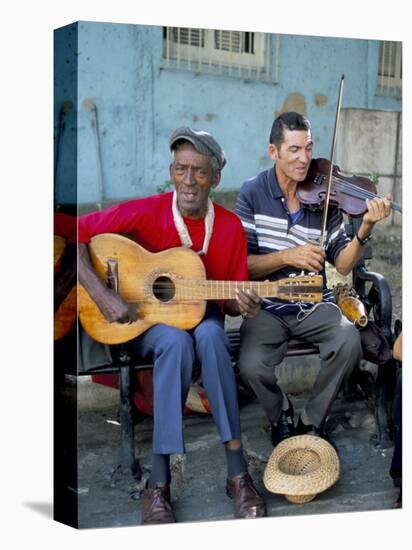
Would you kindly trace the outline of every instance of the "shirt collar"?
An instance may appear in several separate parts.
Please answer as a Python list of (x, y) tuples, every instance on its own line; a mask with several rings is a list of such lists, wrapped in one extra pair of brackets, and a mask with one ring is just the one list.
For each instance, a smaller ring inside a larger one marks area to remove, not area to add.
[(268, 172), (268, 180), (269, 190), (272, 197), (278, 199), (284, 196), (283, 192), (280, 188), (278, 180), (276, 175), (275, 166), (273, 166)]
[[(276, 199), (280, 199), (280, 198), (284, 197), (284, 195), (279, 185), (278, 179), (277, 178), (275, 168), (275, 164), (274, 167), (269, 170), (268, 171), (267, 182), (269, 187), (269, 191), (272, 197)], [(308, 208), (307, 205), (301, 203), (300, 206), (302, 208)]]

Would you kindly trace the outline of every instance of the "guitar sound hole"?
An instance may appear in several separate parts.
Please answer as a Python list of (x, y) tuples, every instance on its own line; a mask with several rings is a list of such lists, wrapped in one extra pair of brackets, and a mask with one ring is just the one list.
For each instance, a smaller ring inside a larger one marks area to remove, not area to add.
[(163, 302), (167, 302), (173, 299), (175, 295), (175, 287), (173, 281), (169, 278), (165, 276), (160, 276), (154, 281), (153, 286), (153, 294), (159, 301)]

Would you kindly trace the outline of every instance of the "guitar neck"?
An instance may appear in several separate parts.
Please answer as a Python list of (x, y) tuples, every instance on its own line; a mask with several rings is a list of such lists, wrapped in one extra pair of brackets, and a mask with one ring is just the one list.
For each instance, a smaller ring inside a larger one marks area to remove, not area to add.
[(207, 300), (236, 299), (236, 289), (247, 290), (253, 290), (260, 298), (269, 297), (276, 297), (278, 294), (278, 282), (252, 281), (224, 281), (212, 280), (196, 281), (191, 284), (186, 279), (184, 293), (191, 298)]

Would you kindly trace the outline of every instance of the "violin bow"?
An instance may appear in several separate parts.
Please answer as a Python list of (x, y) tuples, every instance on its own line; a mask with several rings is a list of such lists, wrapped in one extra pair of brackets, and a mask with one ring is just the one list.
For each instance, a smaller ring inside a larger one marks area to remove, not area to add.
[(336, 107), (335, 120), (331, 147), (329, 172), (328, 176), (327, 189), (324, 207), (323, 212), (321, 229), (320, 244), (321, 248), (324, 248), (324, 242), (327, 219), (331, 188), (332, 181), (333, 165), (333, 160), (336, 141), (338, 123), (339, 119), (342, 96), (344, 80), (344, 74), (341, 77), (339, 88), (337, 105)]

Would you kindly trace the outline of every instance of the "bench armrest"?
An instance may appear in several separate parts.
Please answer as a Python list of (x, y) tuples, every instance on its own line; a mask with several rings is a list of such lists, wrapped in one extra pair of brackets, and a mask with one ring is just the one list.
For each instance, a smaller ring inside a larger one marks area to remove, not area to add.
[[(353, 273), (354, 285), (354, 289), (358, 292), (368, 311), (372, 309), (375, 322), (384, 330), (385, 336), (390, 338), (391, 334), (392, 310), (392, 298), (389, 285), (384, 276), (378, 273), (367, 270), (364, 265), (358, 265)], [(367, 294), (365, 282), (371, 282), (372, 285)]]

